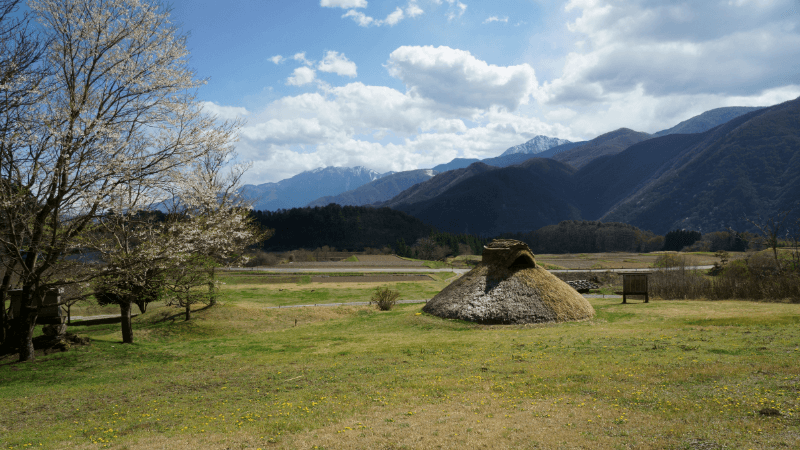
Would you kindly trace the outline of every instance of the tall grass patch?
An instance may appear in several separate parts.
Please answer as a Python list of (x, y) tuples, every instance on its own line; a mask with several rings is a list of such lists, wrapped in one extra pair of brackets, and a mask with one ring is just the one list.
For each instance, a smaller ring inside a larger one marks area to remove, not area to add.
[(692, 270), (693, 265), (684, 255), (666, 254), (657, 262), (664, 270), (656, 271), (650, 275), (649, 288), (652, 295), (665, 299), (708, 299), (712, 300), (735, 299), (745, 299), (763, 301), (788, 301), (796, 303), (800, 302), (800, 270), (773, 258), (767, 252), (760, 252), (743, 259), (729, 262), (722, 267), (718, 266), (711, 272), (716, 275), (710, 276), (704, 271)]

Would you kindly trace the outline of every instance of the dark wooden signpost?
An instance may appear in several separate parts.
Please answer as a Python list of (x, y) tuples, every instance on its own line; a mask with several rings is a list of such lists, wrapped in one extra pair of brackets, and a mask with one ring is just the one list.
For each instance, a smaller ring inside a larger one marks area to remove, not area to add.
[(621, 274), (623, 278), (623, 304), (627, 304), (627, 295), (643, 295), (645, 299), (645, 303), (649, 303), (648, 284), (648, 276), (651, 272), (625, 272)]

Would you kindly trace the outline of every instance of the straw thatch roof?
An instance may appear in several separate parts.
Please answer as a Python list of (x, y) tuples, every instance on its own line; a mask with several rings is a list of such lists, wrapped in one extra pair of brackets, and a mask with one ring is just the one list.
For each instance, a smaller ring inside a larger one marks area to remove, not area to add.
[(568, 285), (537, 264), (531, 251), (525, 243), (513, 240), (495, 240), (484, 247), (483, 260), (476, 268), (453, 282), (427, 303), (423, 311), (444, 318), (458, 319), (487, 324), (516, 324), (573, 321), (585, 320), (594, 316), (594, 310), (585, 298)]

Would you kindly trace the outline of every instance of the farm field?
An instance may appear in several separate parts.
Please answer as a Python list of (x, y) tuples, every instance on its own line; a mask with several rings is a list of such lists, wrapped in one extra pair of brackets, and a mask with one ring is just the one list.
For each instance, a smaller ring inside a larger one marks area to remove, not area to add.
[[(552, 268), (575, 269), (639, 269), (652, 267), (658, 258), (664, 254), (662, 252), (644, 253), (619, 253), (572, 254), (544, 254), (536, 255), (536, 261), (548, 265)], [(686, 257), (688, 265), (710, 265), (720, 261), (712, 252), (697, 253), (679, 253), (678, 255)], [(730, 260), (742, 259), (747, 256), (747, 252), (730, 252)]]
[[(550, 269), (622, 269), (635, 268), (639, 269), (652, 267), (663, 252), (643, 253), (631, 253), (616, 252), (612, 253), (564, 254), (543, 254), (535, 255), (537, 261), (543, 264)], [(401, 258), (391, 255), (357, 255), (354, 261), (297, 262), (292, 264), (282, 264), (276, 267), (309, 268), (330, 268), (334, 270), (342, 268), (366, 268), (383, 267), (390, 268), (435, 266), (438, 267), (468, 267), (465, 262), (469, 261), (476, 263), (481, 260), (481, 256), (461, 256), (448, 258), (446, 264)], [(685, 257), (689, 265), (711, 265), (720, 260), (711, 252), (678, 253)], [(730, 260), (742, 259), (749, 255), (745, 252), (730, 252)]]
[(221, 306), (195, 310), (192, 321), (184, 323), (180, 309), (154, 305), (134, 320), (135, 345), (120, 345), (119, 324), (72, 326), (69, 331), (92, 338), (92, 345), (38, 357), (34, 363), (18, 364), (0, 359), (0, 448), (119, 449), (416, 448), (643, 448), (658, 449), (761, 448), (800, 448), (800, 305), (783, 303), (662, 301), (621, 305), (618, 299), (590, 299), (598, 314), (592, 321), (542, 326), (483, 326), (432, 317), (420, 312), (422, 305), (400, 305), (385, 313), (368, 307), (325, 307), (294, 309), (265, 309), (278, 304), (309, 303), (310, 296), (325, 288), (329, 300), (367, 301), (376, 284), (400, 289), (404, 298), (438, 291), (449, 281), (445, 272), (420, 283), (263, 283), (253, 274), (226, 275)]

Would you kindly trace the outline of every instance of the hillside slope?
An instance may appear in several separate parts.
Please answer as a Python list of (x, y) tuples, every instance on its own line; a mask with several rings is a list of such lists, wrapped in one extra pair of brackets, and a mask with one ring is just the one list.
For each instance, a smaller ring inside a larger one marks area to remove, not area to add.
[[(702, 140), (682, 151), (662, 174), (607, 211), (600, 219), (610, 221), (622, 221), (660, 233), (677, 228), (711, 231), (732, 227), (739, 230), (752, 229), (746, 218), (771, 217), (782, 211), (794, 208), (796, 217), (800, 203), (800, 98), (778, 105), (749, 113), (701, 134)], [(621, 159), (629, 156), (621, 153)]]
[(634, 144), (651, 138), (652, 136), (646, 133), (638, 132), (626, 128), (622, 128), (597, 137), (580, 146), (559, 153), (552, 156), (552, 159), (563, 162), (579, 169), (598, 157), (617, 154)]
[(511, 147), (499, 156), (506, 156), (514, 154), (537, 154), (557, 146), (570, 143), (570, 141), (562, 139), (539, 135), (522, 144)]
[(432, 178), (407, 189), (388, 201), (382, 203), (379, 205), (393, 208), (405, 203), (409, 204), (416, 203), (438, 196), (462, 181), (484, 172), (498, 169), (480, 162), (471, 164), (468, 168), (453, 170), (438, 174)]
[(422, 170), (404, 171), (391, 174), (365, 184), (355, 189), (333, 196), (325, 196), (311, 202), (306, 206), (323, 206), (333, 203), (341, 205), (361, 206), (385, 201), (394, 197), (403, 191), (419, 183), (426, 181), (436, 175), (436, 171), (429, 169), (420, 169)]
[(490, 237), (508, 231), (526, 231), (566, 219), (580, 219), (580, 210), (571, 203), (572, 194), (570, 188), (575, 169), (565, 164), (545, 158), (534, 158), (522, 164), (483, 172), (455, 184), (438, 196), (411, 204), (401, 204), (395, 207), (441, 230), (456, 233), (472, 233)]
[(681, 134), (702, 133), (742, 115), (756, 110), (763, 109), (763, 107), (723, 107), (710, 110), (686, 120), (668, 129), (657, 132), (653, 135), (658, 137), (670, 134)]
[(304, 206), (309, 202), (326, 195), (335, 195), (350, 190), (377, 179), (385, 175), (362, 167), (347, 168), (343, 167), (327, 167), (304, 172), (276, 183), (266, 183), (259, 185), (244, 185), (240, 191), (242, 195), (253, 203), (253, 207), (257, 210), (272, 211)]

